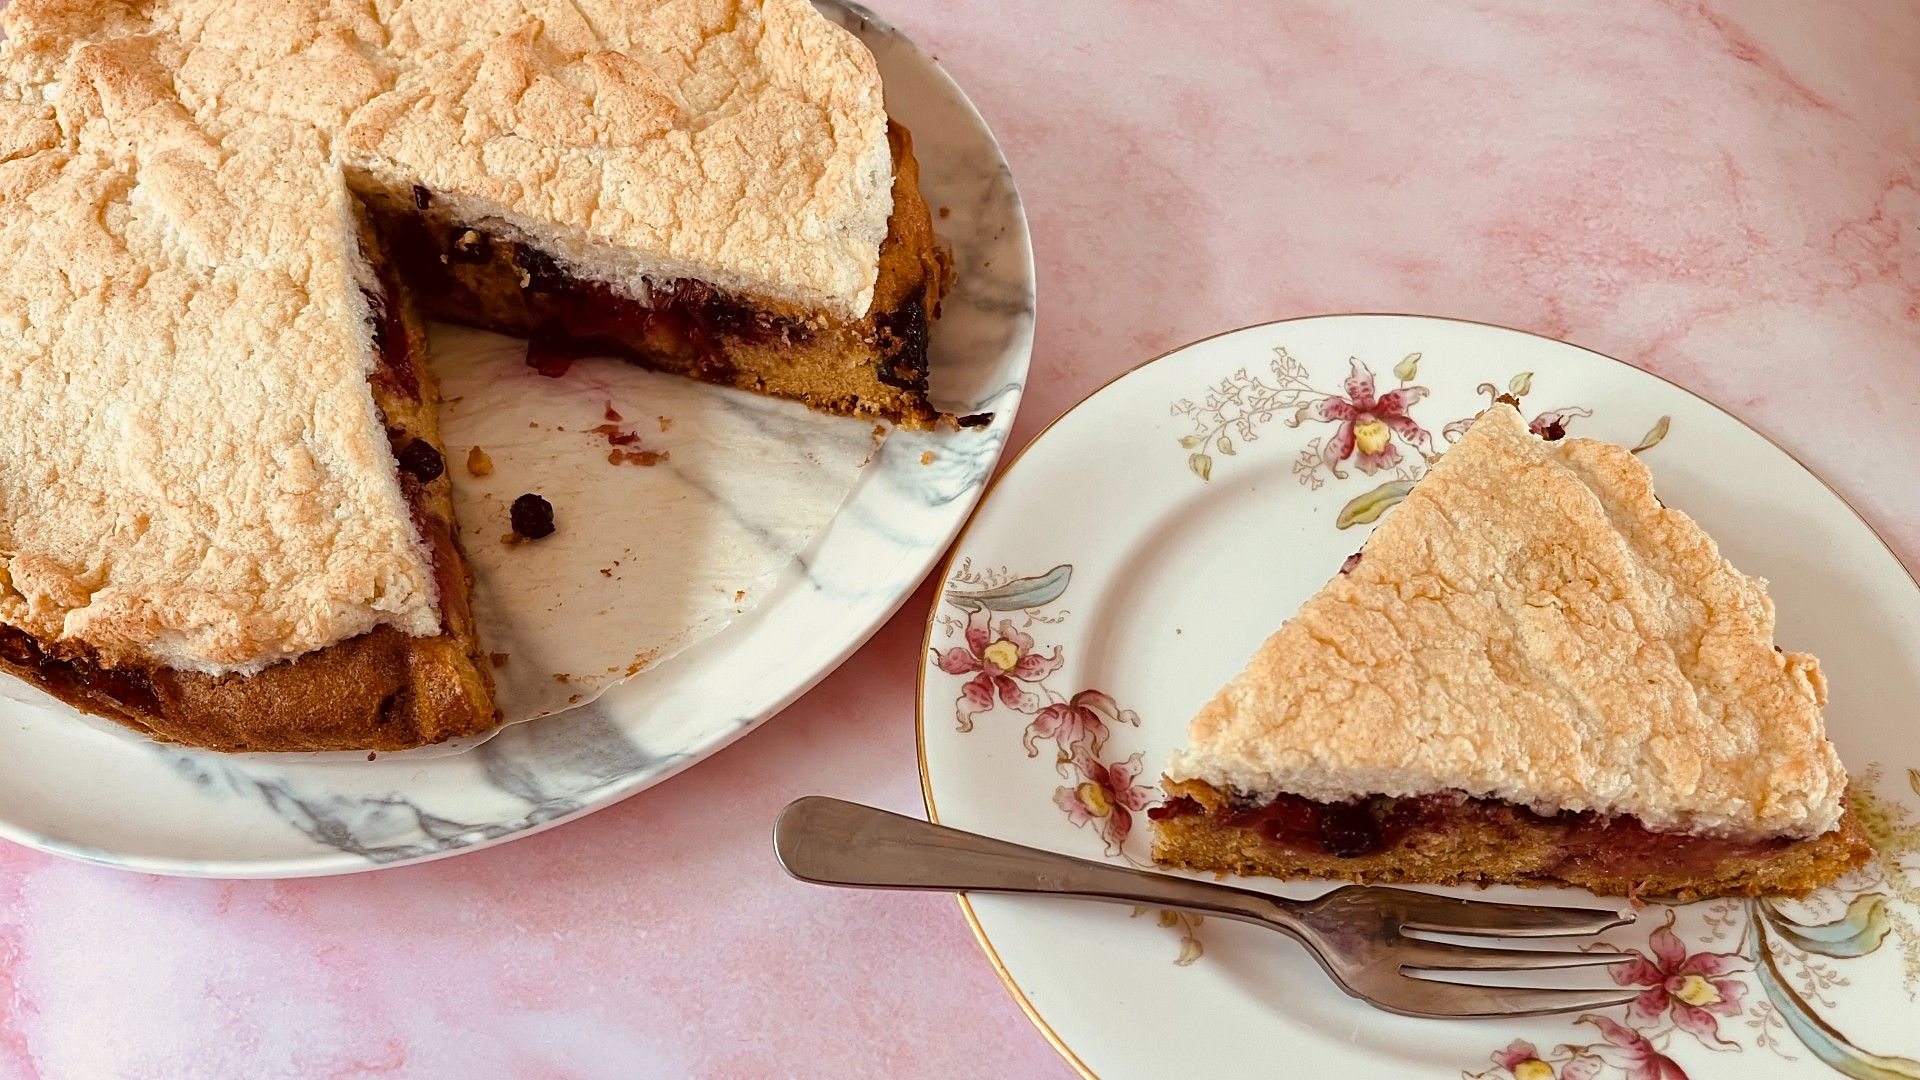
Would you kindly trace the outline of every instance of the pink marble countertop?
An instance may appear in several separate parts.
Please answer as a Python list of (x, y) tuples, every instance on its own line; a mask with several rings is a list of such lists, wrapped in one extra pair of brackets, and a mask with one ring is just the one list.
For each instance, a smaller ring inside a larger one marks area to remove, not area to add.
[[(1912, 567), (1920, 557), (1920, 107), (1920, 5), (1886, 2), (1407, 0), (1392, 3), (888, 0), (882, 12), (937, 56), (975, 98), (1011, 157), (1032, 219), (1042, 293), (1034, 376), (1016, 443), (1124, 367), (1219, 329), (1296, 314), (1375, 310), (1450, 314), (1559, 336), (1647, 367), (1719, 403), (1780, 440), (1857, 505)], [(341, 879), (269, 884), (166, 880), (103, 870), (0, 845), (0, 1077), (298, 1077), (1065, 1076), (1071, 1073), (1004, 992), (950, 897), (807, 889), (781, 875), (767, 845), (771, 816), (790, 797), (818, 791), (920, 812), (913, 728), (914, 673), (930, 593), (924, 588), (866, 648), (788, 712), (695, 770), (575, 825), (445, 862)]]

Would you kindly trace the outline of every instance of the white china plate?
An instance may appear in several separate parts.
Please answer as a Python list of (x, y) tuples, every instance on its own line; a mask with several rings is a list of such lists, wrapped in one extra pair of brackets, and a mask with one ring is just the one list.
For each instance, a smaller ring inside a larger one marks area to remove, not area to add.
[(1034, 299), (1030, 241), (1018, 195), (997, 143), (965, 96), (934, 61), (861, 8), (824, 2), (821, 9), (864, 40), (879, 60), (890, 112), (912, 131), (928, 205), (946, 210), (935, 229), (954, 251), (958, 276), (932, 338), (933, 394), (956, 413), (992, 413), (986, 427), (931, 433), (896, 432), (887, 439), (836, 517), (762, 605), (721, 633), (574, 711), (512, 727), (466, 754), (341, 762), (277, 761), (258, 755), (236, 758), (159, 745), (83, 721), (64, 706), (14, 683), (0, 699), (0, 837), (89, 862), (156, 873), (229, 877), (284, 877), (343, 873), (451, 855), (513, 838), (589, 813), (659, 782), (715, 752), (800, 696), (866, 641), (909, 595), (961, 527), (1003, 449), (1024, 388), (1031, 348)]
[[(1881, 849), (1873, 866), (1803, 904), (1723, 901), (1676, 908), (1653, 906), (1607, 940), (1650, 957), (1620, 971), (1643, 991), (1636, 1007), (1527, 1020), (1451, 1022), (1397, 1018), (1342, 995), (1293, 943), (1257, 927), (1093, 904), (981, 895), (961, 900), (987, 952), (1033, 1021), (1083, 1074), (1105, 1077), (1463, 1077), (1672, 1080), (1684, 1077), (1920, 1077), (1920, 792), (1914, 704), (1920, 700), (1920, 588), (1872, 531), (1837, 495), (1780, 448), (1716, 407), (1657, 377), (1575, 346), (1485, 325), (1409, 315), (1317, 317), (1248, 328), (1190, 345), (1120, 377), (1057, 421), (1016, 458), (959, 540), (930, 618), (920, 708), (923, 783), (930, 817), (948, 825), (1073, 854), (1147, 864), (1149, 806), (1165, 756), (1184, 739), (1186, 721), (1281, 621), (1337, 571), (1396, 489), (1425, 467), (1421, 443), (1443, 452), (1450, 425), (1471, 417), (1497, 393), (1515, 394), (1530, 421), (1645, 449), (1662, 499), (1701, 520), (1736, 566), (1770, 580), (1784, 646), (1820, 655), (1832, 685), (1828, 721)], [(1344, 423), (1326, 413), (1394, 424), (1385, 447), (1368, 428), (1344, 457)], [(1496, 889), (1487, 898), (1591, 903), (1583, 892)], [(1311, 896), (1326, 885), (1245, 881), (1254, 888)]]

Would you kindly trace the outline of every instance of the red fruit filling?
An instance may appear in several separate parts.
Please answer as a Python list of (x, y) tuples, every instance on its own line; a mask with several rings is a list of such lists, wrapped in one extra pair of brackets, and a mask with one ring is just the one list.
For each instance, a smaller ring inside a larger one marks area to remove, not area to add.
[(1789, 838), (1751, 840), (1654, 831), (1631, 816), (1568, 811), (1545, 816), (1520, 805), (1453, 794), (1398, 798), (1379, 796), (1338, 803), (1318, 802), (1288, 793), (1263, 802), (1237, 801), (1214, 812), (1187, 796), (1178, 796), (1147, 811), (1154, 822), (1206, 815), (1218, 826), (1252, 831), (1271, 843), (1299, 852), (1353, 858), (1391, 850), (1425, 835), (1442, 835), (1468, 827), (1492, 830), (1517, 840), (1551, 837), (1560, 855), (1547, 874), (1574, 867), (1623, 876), (1707, 871), (1729, 857), (1757, 858), (1795, 843)]

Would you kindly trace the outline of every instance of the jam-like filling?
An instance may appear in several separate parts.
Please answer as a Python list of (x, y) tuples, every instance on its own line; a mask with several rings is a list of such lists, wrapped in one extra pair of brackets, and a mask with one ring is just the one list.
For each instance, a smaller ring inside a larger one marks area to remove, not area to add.
[(394, 397), (416, 402), (420, 399), (420, 387), (417, 375), (410, 360), (404, 325), (398, 313), (385, 298), (393, 293), (377, 294), (370, 290), (362, 290), (372, 312), (372, 331), (376, 363), (371, 377), (378, 387)]
[(136, 715), (151, 715), (160, 711), (160, 701), (144, 671), (136, 668), (106, 668), (84, 655), (70, 658), (50, 654), (30, 633), (11, 626), (0, 625), (0, 660), (20, 669), (33, 672), (39, 685), (62, 700), (97, 702), (102, 699), (116, 703)]
[(606, 284), (574, 278), (559, 270), (551, 259), (522, 246), (512, 252), (527, 278), (526, 290), (545, 316), (530, 341), (529, 356), (635, 349), (687, 363), (696, 378), (730, 384), (738, 372), (727, 358), (725, 343), (728, 339), (749, 343), (804, 341), (811, 333), (803, 324), (754, 309), (699, 282), (679, 280), (654, 287), (645, 301), (626, 296)]
[(405, 320), (399, 307), (399, 293), (392, 266), (366, 249), (363, 242), (362, 254), (374, 269), (378, 288), (361, 290), (371, 313), (371, 330), (376, 361), (372, 381), (392, 397), (411, 403), (421, 402), (422, 390)]
[(463, 237), (485, 236), (474, 230), (458, 230), (449, 245), (449, 260), (474, 262), (506, 257), (524, 274), (524, 291), (549, 300), (568, 333), (577, 336), (651, 335), (647, 332), (657, 326), (685, 339), (702, 352), (713, 348), (726, 337), (752, 343), (801, 343), (811, 338), (811, 329), (799, 320), (771, 313), (700, 281), (683, 279), (653, 284), (644, 301), (621, 294), (604, 283), (575, 278), (542, 251), (505, 241), (485, 240), (477, 249), (477, 257), (462, 257)]
[(550, 502), (537, 493), (526, 493), (516, 498), (510, 509), (510, 522), (514, 535), (527, 539), (541, 539), (555, 532), (554, 512)]
[[(444, 457), (433, 443), (389, 422), (385, 428), (398, 470), (398, 477), (417, 533), (427, 545), (441, 601), (441, 632), (455, 631), (471, 625), (470, 598), (450, 519), (433, 506), (434, 495), (427, 487), (446, 474)], [(420, 368), (423, 358), (415, 354), (414, 343), (400, 308), (396, 284), (389, 264), (373, 259), (379, 290), (363, 290), (370, 309), (376, 365), (370, 380), (376, 389), (375, 402), (385, 421), (388, 404), (404, 409), (422, 402)]]
[(1653, 873), (1706, 872), (1728, 858), (1760, 858), (1796, 843), (1784, 838), (1750, 840), (1654, 831), (1631, 816), (1569, 811), (1546, 815), (1500, 800), (1443, 795), (1398, 798), (1378, 796), (1338, 803), (1318, 802), (1288, 793), (1262, 802), (1235, 802), (1212, 812), (1192, 797), (1177, 796), (1147, 813), (1156, 822), (1206, 815), (1218, 826), (1250, 831), (1290, 851), (1354, 858), (1390, 851), (1417, 836), (1442, 834), (1470, 827), (1502, 833), (1514, 840), (1551, 839), (1558, 853), (1548, 875), (1578, 868), (1596, 874), (1631, 876)]
[[(378, 229), (388, 237), (387, 247), (416, 293), (430, 300), (442, 300), (471, 291), (475, 280), (462, 274), (462, 267), (490, 282), (513, 282), (530, 320), (529, 364), (546, 373), (563, 373), (570, 360), (581, 355), (634, 353), (674, 360), (699, 379), (726, 384), (733, 382), (739, 371), (727, 358), (727, 343), (797, 345), (811, 340), (814, 331), (805, 321), (772, 312), (699, 281), (683, 279), (654, 283), (643, 300), (628, 296), (606, 284), (574, 277), (546, 253), (475, 227), (439, 222), (423, 215), (377, 211)], [(904, 332), (925, 334), (924, 318), (906, 320)], [(416, 189), (414, 205), (422, 209), (432, 201)], [(885, 382), (901, 373), (887, 372)]]

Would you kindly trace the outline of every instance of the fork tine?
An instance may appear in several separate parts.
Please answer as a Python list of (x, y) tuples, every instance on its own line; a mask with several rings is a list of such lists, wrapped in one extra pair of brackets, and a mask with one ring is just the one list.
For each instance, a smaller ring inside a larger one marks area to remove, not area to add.
[(1514, 904), (1455, 898), (1395, 889), (1394, 901), (1400, 905), (1401, 928), (1460, 935), (1516, 937), (1589, 936), (1635, 921), (1632, 912), (1611, 909)]
[(1404, 977), (1390, 994), (1381, 994), (1376, 987), (1375, 1004), (1390, 1011), (1412, 1016), (1435, 1018), (1466, 1018), (1540, 1015), (1607, 1008), (1627, 1003), (1637, 996), (1635, 989), (1572, 989), (1473, 985)]
[(1506, 949), (1459, 945), (1402, 936), (1393, 945), (1386, 958), (1397, 961), (1402, 970), (1449, 971), (1549, 969), (1615, 965), (1635, 959), (1630, 954), (1615, 952), (1592, 952)]

